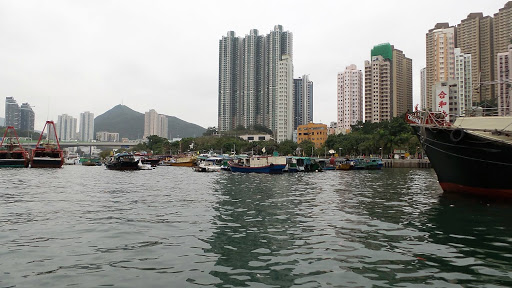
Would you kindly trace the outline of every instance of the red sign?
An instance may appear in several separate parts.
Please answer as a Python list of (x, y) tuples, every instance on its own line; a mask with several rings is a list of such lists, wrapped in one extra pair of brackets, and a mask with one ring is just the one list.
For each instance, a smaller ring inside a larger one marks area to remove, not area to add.
[(446, 104), (447, 106), (447, 102), (443, 101), (440, 101), (438, 106), (441, 108), (443, 108)]
[(439, 98), (444, 99), (445, 98), (447, 94), (443, 91), (440, 91), (442, 92), (438, 94)]

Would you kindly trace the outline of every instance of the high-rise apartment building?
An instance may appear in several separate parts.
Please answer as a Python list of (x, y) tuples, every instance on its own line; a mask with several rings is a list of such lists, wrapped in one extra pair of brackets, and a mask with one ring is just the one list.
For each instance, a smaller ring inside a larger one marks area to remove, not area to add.
[(29, 103), (23, 103), (20, 108), (20, 131), (34, 131), (35, 114), (31, 107)]
[(420, 109), (425, 110), (429, 107), (427, 103), (427, 92), (428, 94), (427, 85), (427, 68), (425, 67), (420, 70)]
[[(279, 84), (279, 66), (281, 62), (291, 63), (287, 69), (293, 72), (293, 40), (292, 33), (283, 30), (282, 25), (275, 25), (274, 30), (265, 36), (260, 35), (256, 29), (251, 30), (249, 35), (242, 38), (236, 37), (233, 31), (228, 32), (219, 42), (219, 70), (218, 121), (219, 131), (229, 131), (240, 125), (249, 128), (255, 125), (263, 125), (272, 130), (277, 140), (278, 116), (283, 114), (278, 112)], [(291, 81), (293, 86), (293, 73), (288, 73), (292, 80), (287, 79), (286, 83)], [(293, 94), (293, 89), (288, 89), (289, 92)], [(289, 114), (293, 114), (293, 105), (292, 110)]]
[(294, 79), (294, 130), (296, 130), (299, 125), (304, 125), (313, 121), (313, 82), (309, 80), (309, 75), (304, 75), (298, 79)]
[(293, 81), (293, 65), (291, 56), (287, 55), (283, 55), (282, 59), (278, 64), (277, 94), (274, 102), (275, 110), (275, 129), (273, 130), (276, 137), (276, 141), (280, 142), (286, 140), (293, 140), (294, 122), (294, 104)]
[(512, 78), (512, 74), (510, 70), (512, 58), (512, 43), (508, 47), (508, 52), (498, 53), (496, 65), (497, 65), (497, 85), (496, 83), (497, 91), (497, 96), (498, 112), (500, 116), (510, 116), (511, 114)]
[(454, 48), (455, 66), (455, 76), (453, 80), (457, 83), (458, 94), (457, 95), (457, 100), (458, 106), (451, 111), (457, 111), (456, 115), (466, 115), (466, 112), (470, 110), (472, 106), (473, 101), (472, 70), (472, 63), (471, 54), (466, 54), (462, 53), (460, 48)]
[(168, 120), (166, 116), (159, 114), (153, 109), (149, 110), (151, 111), (145, 112), (144, 133), (144, 139), (149, 136), (154, 135), (165, 138), (168, 138)]
[(341, 133), (345, 134), (351, 130), (351, 125), (355, 125), (359, 121), (363, 121), (363, 74), (361, 70), (358, 70), (356, 65), (353, 64), (346, 67), (345, 71), (337, 73), (337, 124), (336, 126), (338, 130), (337, 133)]
[(66, 114), (63, 114), (58, 116), (58, 120), (56, 124), (57, 136), (61, 142), (62, 141), (77, 140), (77, 131), (76, 133), (77, 127), (77, 119), (71, 116)]
[(412, 59), (405, 57), (404, 53), (388, 43), (375, 46), (371, 52), (372, 61), (365, 61), (365, 121), (378, 122), (389, 120), (406, 112), (412, 110)]
[(89, 142), (95, 139), (94, 134), (94, 114), (88, 111), (85, 112), (81, 113), (80, 112), (79, 137), (80, 141)]
[[(471, 54), (472, 60), (472, 80), (473, 84), (484, 82), (491, 82), (494, 78), (494, 64), (493, 43), (492, 39), (493, 35), (493, 18), (488, 16), (483, 17), (483, 13), (470, 13), (467, 18), (463, 20), (457, 26), (457, 47), (461, 48), (461, 52), (467, 54)], [(491, 100), (494, 96), (494, 89), (488, 85), (480, 85), (480, 88), (474, 90), (473, 97), (473, 102), (480, 102), (484, 100)]]
[[(495, 79), (499, 80), (499, 72), (500, 64), (498, 61), (498, 53), (509, 53), (509, 46), (512, 42), (512, 1), (508, 1), (503, 8), (499, 9), (499, 12), (494, 14), (493, 33), (493, 45), (495, 57)], [(503, 93), (499, 94), (499, 89), (504, 88), (497, 85), (495, 85), (495, 94), (498, 99), (498, 104)]]
[(13, 97), (6, 97), (5, 106), (5, 126), (12, 126), (17, 130), (21, 129), (20, 128), (21, 118), (21, 113), (20, 108), (16, 101)]

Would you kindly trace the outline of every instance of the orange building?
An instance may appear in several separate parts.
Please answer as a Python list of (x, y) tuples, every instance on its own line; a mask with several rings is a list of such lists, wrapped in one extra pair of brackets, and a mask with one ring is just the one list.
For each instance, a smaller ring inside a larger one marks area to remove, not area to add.
[(316, 148), (320, 147), (324, 144), (327, 139), (328, 132), (326, 124), (309, 123), (305, 125), (299, 125), (297, 128), (297, 143), (301, 144), (300, 143), (304, 141), (309, 140), (314, 143)]

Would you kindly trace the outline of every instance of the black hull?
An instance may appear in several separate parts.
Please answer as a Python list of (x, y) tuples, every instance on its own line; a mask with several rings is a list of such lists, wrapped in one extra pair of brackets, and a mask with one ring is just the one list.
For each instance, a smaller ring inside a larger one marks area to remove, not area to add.
[(3, 167), (23, 168), (27, 168), (29, 165), (29, 161), (26, 159), (0, 159), (0, 168)]
[(115, 162), (113, 163), (106, 163), (105, 165), (107, 169), (112, 170), (138, 170), (138, 162)]
[(441, 187), (446, 192), (451, 192), (503, 198), (512, 198), (512, 181), (508, 178), (512, 173), (512, 145), (500, 141), (492, 140), (467, 132), (452, 128), (442, 127), (437, 128), (417, 126), (413, 126), (437, 176)]
[(48, 158), (46, 159), (32, 159), (30, 163), (30, 167), (33, 168), (60, 168), (62, 167), (64, 162), (63, 158)]

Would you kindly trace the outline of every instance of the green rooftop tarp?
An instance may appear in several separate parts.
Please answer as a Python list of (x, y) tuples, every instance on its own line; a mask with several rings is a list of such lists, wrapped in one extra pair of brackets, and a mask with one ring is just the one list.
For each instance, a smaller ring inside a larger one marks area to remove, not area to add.
[(384, 44), (375, 45), (371, 51), (371, 57), (378, 56), (380, 55), (381, 56), (385, 59), (393, 60), (392, 59), (392, 46), (388, 43), (382, 43)]

